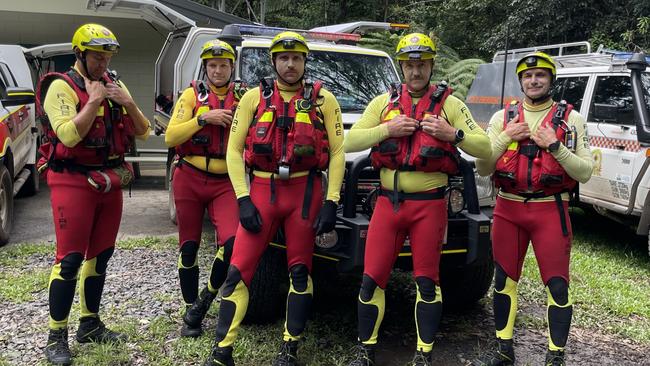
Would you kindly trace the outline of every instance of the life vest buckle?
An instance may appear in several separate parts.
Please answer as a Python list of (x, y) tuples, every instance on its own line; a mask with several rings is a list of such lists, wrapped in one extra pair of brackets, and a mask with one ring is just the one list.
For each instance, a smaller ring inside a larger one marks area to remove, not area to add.
[(282, 180), (288, 180), (290, 176), (290, 166), (288, 165), (279, 165), (278, 168), (279, 178)]

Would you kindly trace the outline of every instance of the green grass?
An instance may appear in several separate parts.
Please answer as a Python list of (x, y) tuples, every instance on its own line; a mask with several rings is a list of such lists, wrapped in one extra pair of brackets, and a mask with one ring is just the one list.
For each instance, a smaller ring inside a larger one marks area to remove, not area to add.
[(145, 237), (131, 238), (124, 240), (118, 242), (116, 246), (118, 249), (125, 250), (145, 249), (158, 250), (163, 250), (176, 249), (178, 245), (178, 240), (175, 236), (159, 237), (155, 237), (147, 236)]
[[(645, 253), (646, 238), (637, 236), (625, 228), (599, 217), (574, 210), (573, 219), (575, 234), (572, 250), (571, 267), (571, 292), (574, 302), (574, 325), (617, 335), (650, 345), (650, 261)], [(528, 251), (519, 288), (521, 298), (531, 301), (539, 306), (546, 305), (546, 293), (542, 284), (537, 265), (531, 250)], [(528, 318), (527, 323), (539, 325), (539, 319), (532, 321)], [(544, 320), (544, 313), (532, 316)]]
[(53, 257), (55, 250), (54, 244), (34, 243), (28, 243), (24, 244), (10, 245), (0, 249), (0, 267), (20, 267), (27, 263), (28, 258), (34, 255), (49, 255)]
[(32, 269), (32, 270), (15, 273), (9, 272), (0, 272), (0, 298), (15, 303), (21, 303), (31, 301), (35, 299), (34, 294), (46, 289), (50, 271), (49, 269)]

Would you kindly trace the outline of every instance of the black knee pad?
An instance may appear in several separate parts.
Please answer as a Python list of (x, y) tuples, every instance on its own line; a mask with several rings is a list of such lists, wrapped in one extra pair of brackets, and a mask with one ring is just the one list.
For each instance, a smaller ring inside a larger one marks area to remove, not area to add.
[(499, 264), (495, 262), (494, 279), (494, 284), (495, 290), (499, 291), (503, 291), (505, 287), (506, 283), (507, 275), (503, 269)]
[(103, 274), (106, 272), (109, 259), (111, 258), (114, 252), (114, 247), (110, 247), (102, 252), (96, 257), (96, 261), (95, 272), (99, 274)]
[(362, 280), (362, 282), (359, 296), (362, 301), (367, 302), (371, 300), (374, 294), (375, 289), (378, 287), (377, 283), (373, 279), (368, 276), (364, 274)]
[(228, 273), (222, 291), (222, 296), (225, 297), (232, 295), (238, 283), (242, 280), (240, 271), (234, 265), (230, 265), (228, 269)]
[(232, 236), (224, 242), (223, 246), (224, 250), (224, 262), (229, 263), (233, 252), (234, 242), (235, 238), (236, 237)]
[(60, 272), (60, 276), (65, 280), (69, 280), (76, 279), (79, 269), (84, 259), (82, 253), (69, 253), (61, 260), (60, 265), (61, 268)]
[(430, 302), (435, 300), (435, 294), (436, 296), (435, 288), (435, 284), (433, 280), (429, 278), (420, 276), (416, 278), (416, 282), (418, 286), (418, 290), (420, 293), (421, 298), (425, 301)]
[(299, 292), (303, 292), (307, 290), (309, 273), (307, 268), (304, 264), (299, 264), (291, 267), (290, 274), (292, 285), (295, 290)]
[(563, 278), (557, 277), (553, 277), (547, 282), (547, 286), (554, 300), (558, 305), (563, 306), (568, 304), (568, 284)]
[(181, 253), (181, 262), (183, 266), (187, 268), (191, 266), (195, 263), (197, 254), (199, 247), (199, 243), (192, 241), (187, 241), (182, 244), (180, 251)]

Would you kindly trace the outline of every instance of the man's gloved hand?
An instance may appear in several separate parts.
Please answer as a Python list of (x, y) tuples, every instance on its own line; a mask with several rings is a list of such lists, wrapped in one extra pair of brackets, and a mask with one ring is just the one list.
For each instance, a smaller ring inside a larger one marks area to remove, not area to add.
[(326, 200), (323, 205), (317, 217), (313, 227), (316, 231), (316, 235), (318, 235), (332, 231), (335, 227), (336, 221), (336, 216), (337, 204), (330, 200)]
[(259, 233), (261, 230), (262, 222), (261, 218), (257, 209), (251, 200), (249, 195), (244, 197), (238, 198), (239, 210), (239, 216), (241, 225), (247, 230), (254, 233)]

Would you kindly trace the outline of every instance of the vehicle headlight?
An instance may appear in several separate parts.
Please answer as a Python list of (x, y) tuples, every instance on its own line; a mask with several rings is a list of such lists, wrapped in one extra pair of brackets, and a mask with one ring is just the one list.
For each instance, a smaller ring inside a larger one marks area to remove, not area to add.
[(465, 203), (462, 190), (457, 187), (453, 187), (448, 190), (446, 196), (448, 204), (448, 210), (451, 215), (455, 215), (461, 212), (465, 208)]
[(330, 249), (334, 247), (337, 243), (338, 241), (338, 235), (335, 229), (330, 232), (319, 235), (315, 238), (315, 243), (317, 247), (324, 249)]
[(485, 177), (483, 176), (479, 176), (475, 171), (475, 179), (477, 190), (477, 196), (479, 200), (488, 199), (493, 199), (495, 190), (494, 185), (490, 176)]

